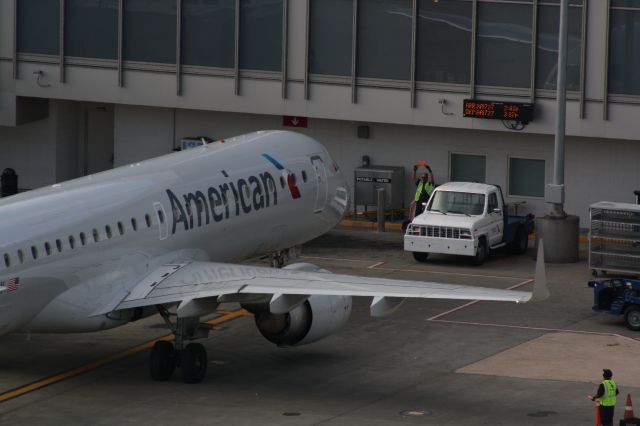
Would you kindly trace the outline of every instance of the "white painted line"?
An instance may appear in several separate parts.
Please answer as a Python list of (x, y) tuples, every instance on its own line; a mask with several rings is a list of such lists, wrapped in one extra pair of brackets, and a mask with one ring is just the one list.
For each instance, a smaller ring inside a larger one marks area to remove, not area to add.
[(301, 256), (301, 258), (308, 259), (326, 260), (331, 261), (337, 261), (358, 262), (364, 262), (368, 263), (371, 261), (369, 260), (352, 259), (340, 258), (321, 257), (313, 256)]
[(386, 263), (387, 262), (382, 261), (380, 262), (378, 262), (370, 266), (368, 266), (368, 269), (373, 269)]
[[(465, 304), (444, 312), (434, 316), (427, 319), (429, 321), (434, 321), (442, 317), (476, 304), (482, 301), (480, 300), (474, 300)], [(523, 286), (533, 281), (533, 279), (529, 279), (507, 288), (506, 290), (512, 290)]]
[(556, 332), (565, 332), (569, 333), (593, 335), (610, 336), (618, 337), (630, 340), (635, 342), (640, 341), (640, 338), (638, 338), (622, 335), (615, 333), (599, 332), (576, 330), (568, 329), (550, 328), (542, 327), (522, 326), (503, 324), (486, 323), (462, 321), (444, 320), (434, 320), (434, 322), (438, 322), (463, 325), (486, 326), (493, 327), (506, 328), (541, 331)]

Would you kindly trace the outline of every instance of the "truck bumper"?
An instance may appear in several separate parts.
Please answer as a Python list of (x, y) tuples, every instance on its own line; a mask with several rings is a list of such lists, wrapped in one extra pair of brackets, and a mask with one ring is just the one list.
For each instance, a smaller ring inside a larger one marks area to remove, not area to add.
[(470, 240), (452, 239), (405, 235), (404, 238), (404, 251), (450, 254), (457, 255), (474, 256), (476, 251), (475, 242), (474, 240)]

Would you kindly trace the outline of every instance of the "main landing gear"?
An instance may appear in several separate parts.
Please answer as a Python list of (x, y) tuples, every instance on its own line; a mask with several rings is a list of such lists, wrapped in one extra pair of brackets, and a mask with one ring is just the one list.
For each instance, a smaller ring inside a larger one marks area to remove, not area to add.
[(198, 317), (176, 319), (175, 326), (170, 320), (170, 314), (164, 306), (157, 306), (158, 311), (175, 335), (175, 342), (162, 340), (155, 343), (152, 349), (149, 361), (150, 375), (154, 381), (166, 381), (171, 378), (176, 367), (180, 368), (183, 381), (187, 383), (200, 383), (206, 375), (208, 362), (206, 350), (202, 344), (192, 342), (185, 345), (185, 341), (207, 337), (208, 333), (211, 328), (208, 324), (201, 324)]

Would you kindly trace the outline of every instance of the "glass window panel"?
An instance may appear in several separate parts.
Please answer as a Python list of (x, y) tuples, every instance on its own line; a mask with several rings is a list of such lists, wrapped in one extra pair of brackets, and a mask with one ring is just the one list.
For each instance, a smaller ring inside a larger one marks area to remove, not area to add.
[[(555, 90), (557, 85), (557, 61), (558, 49), (559, 7), (551, 6), (540, 6), (538, 18), (537, 67), (536, 76), (536, 88)], [(570, 7), (569, 12), (569, 20), (566, 82), (567, 90), (579, 91), (580, 76), (581, 54), (582, 8)]]
[(412, 0), (368, 0), (359, 2), (358, 43), (357, 53), (358, 59), (357, 72), (359, 77), (409, 80), (411, 63), (412, 17)]
[(477, 63), (477, 84), (482, 85), (529, 88), (530, 84), (531, 48), (532, 33), (531, 29), (532, 21), (532, 5), (518, 4), (478, 3), (478, 27), (476, 59)]
[[(555, 4), (559, 5), (561, 2), (561, 0), (539, 0), (539, 5), (551, 4)], [(575, 5), (582, 6), (583, 2), (583, 0), (569, 0), (569, 5)]]
[(235, 0), (182, 0), (182, 62), (186, 65), (191, 65), (230, 68), (234, 68), (235, 34)]
[(620, 94), (640, 95), (640, 54), (640, 11), (616, 10), (611, 10), (609, 73), (608, 77), (609, 93)]
[(486, 178), (486, 157), (482, 155), (458, 154), (452, 153), (450, 156), (450, 162), (451, 166), (450, 181), (469, 182), (477, 182), (484, 183)]
[(59, 0), (21, 0), (17, 2), (17, 48), (19, 52), (40, 54), (59, 55)]
[[(438, 2), (431, 0), (420, 0), (418, 7), (417, 51), (416, 62), (417, 66), (416, 79), (420, 81), (466, 84), (470, 83), (471, 18), (472, 12), (472, 3), (468, 1), (452, 0), (442, 0)], [(455, 49), (450, 48), (455, 45)]]
[(614, 7), (633, 7), (640, 8), (640, 1), (636, 0), (611, 0), (611, 6)]
[(510, 158), (509, 163), (509, 194), (515, 196), (544, 197), (545, 175), (545, 161), (534, 159)]
[(176, 0), (155, 0), (148, 2), (129, 0), (124, 0), (124, 37), (123, 54), (125, 60), (175, 64), (176, 54)]
[(240, 23), (240, 68), (247, 69), (274, 71), (281, 71), (282, 65), (282, 19), (283, 9), (282, 0), (241, 0)]
[(118, 29), (118, 0), (87, 1), (83, 0), (66, 0), (65, 5), (65, 55), (81, 57), (111, 59), (117, 59)]
[(353, 0), (312, 0), (310, 14), (309, 64), (309, 69), (311, 73), (346, 76), (351, 74)]

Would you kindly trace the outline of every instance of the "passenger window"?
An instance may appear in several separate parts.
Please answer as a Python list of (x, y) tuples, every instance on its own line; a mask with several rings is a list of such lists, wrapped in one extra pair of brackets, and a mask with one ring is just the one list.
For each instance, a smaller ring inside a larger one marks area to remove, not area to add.
[(45, 247), (45, 251), (47, 255), (47, 256), (51, 255), (51, 247), (49, 243), (50, 242), (45, 242), (44, 247)]
[(22, 250), (18, 250), (18, 258), (21, 264), (24, 263), (24, 254)]
[(82, 246), (86, 245), (86, 238), (85, 233), (82, 232), (79, 234), (81, 243)]
[(62, 252), (62, 243), (60, 239), (56, 239), (56, 246), (58, 253)]
[(137, 231), (137, 220), (134, 218), (131, 219), (132, 229), (135, 231)]
[(152, 224), (150, 215), (149, 214), (145, 214), (145, 220), (147, 227), (151, 227)]
[(94, 228), (92, 231), (93, 239), (96, 243), (100, 241), (100, 238), (98, 230)]
[(9, 254), (4, 253), (4, 259), (5, 265), (7, 268), (10, 267), (11, 263)]
[(117, 223), (119, 234), (122, 235), (124, 234), (124, 227), (122, 223), (123, 222), (119, 222)]
[(303, 182), (306, 183), (307, 181), (307, 174), (305, 170), (302, 170), (301, 174), (302, 176)]
[(105, 230), (107, 238), (110, 239), (112, 238), (112, 233), (111, 228), (108, 224), (106, 227), (105, 225)]
[(32, 245), (31, 250), (32, 256), (34, 260), (37, 260), (38, 258), (38, 252), (37, 247), (33, 246)]
[(74, 249), (75, 247), (75, 240), (73, 236), (69, 236), (69, 244), (71, 249)]

